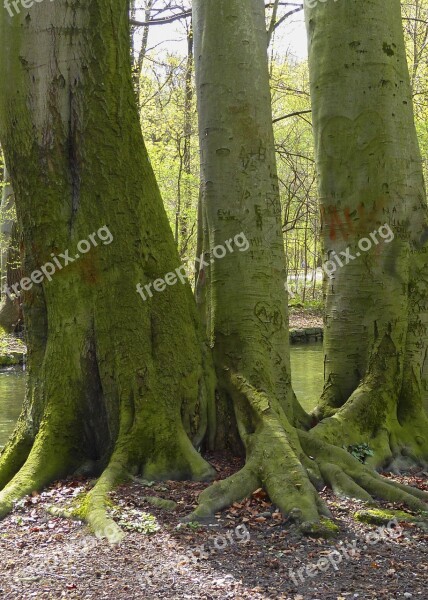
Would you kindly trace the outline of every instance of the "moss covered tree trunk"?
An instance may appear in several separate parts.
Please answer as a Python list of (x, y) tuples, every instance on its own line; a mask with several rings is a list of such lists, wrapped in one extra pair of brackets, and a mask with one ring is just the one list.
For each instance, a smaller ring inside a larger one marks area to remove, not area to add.
[(246, 465), (237, 474), (208, 488), (200, 497), (200, 504), (191, 518), (209, 518), (212, 513), (236, 500), (241, 499), (262, 485), (284, 513), (304, 523), (304, 528), (313, 532), (313, 523), (329, 513), (315, 490), (328, 482), (336, 491), (368, 500), (373, 495), (401, 499), (418, 508), (425, 507), (419, 499), (387, 483), (344, 451), (314, 438), (304, 429), (309, 427), (308, 417), (298, 403), (292, 389), (290, 377), (285, 261), (281, 224), (280, 202), (275, 157), (268, 69), (264, 5), (263, 0), (194, 0), (195, 52), (201, 152), (201, 210), (205, 264), (198, 273), (197, 296), (213, 351), (218, 383), (217, 448), (245, 449)]
[(367, 2), (349, 0), (345, 2), (319, 4), (307, 10), (313, 119), (321, 205), (327, 277), (326, 286), (325, 385), (318, 417), (335, 416), (317, 426), (315, 434), (339, 444), (367, 443), (376, 451), (371, 463), (382, 465), (396, 460), (396, 466), (428, 458), (428, 419), (425, 409), (428, 392), (428, 316), (427, 207), (421, 160), (413, 118), (412, 97), (405, 52), (399, 0), (390, 0), (387, 11), (382, 0)]
[[(206, 434), (210, 396), (203, 345), (190, 287), (179, 282), (144, 300), (136, 292), (137, 283), (148, 284), (179, 267), (178, 255), (141, 134), (131, 78), (127, 3), (103, 0), (72, 4), (59, 0), (35, 5), (30, 12), (10, 18), (4, 10), (0, 16), (0, 34), (4, 50), (0, 59), (1, 78), (9, 83), (0, 93), (0, 136), (15, 189), (18, 218), (24, 237), (24, 269), (27, 277), (57, 256), (63, 267), (24, 294), (29, 355), (28, 362), (29, 379), (24, 409), (14, 434), (0, 457), (0, 517), (9, 511), (14, 500), (60, 476), (88, 466), (101, 475), (82, 512), (97, 530), (106, 531), (105, 492), (129, 471), (150, 478), (206, 478), (212, 470), (190, 443), (200, 444)], [(70, 260), (58, 257), (69, 251)]]

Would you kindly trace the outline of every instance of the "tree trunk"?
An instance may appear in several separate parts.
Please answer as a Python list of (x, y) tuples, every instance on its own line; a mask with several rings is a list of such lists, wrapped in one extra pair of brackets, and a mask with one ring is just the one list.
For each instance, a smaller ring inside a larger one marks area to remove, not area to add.
[[(11, 20), (3, 10), (0, 19), (1, 39), (10, 52), (1, 54), (0, 74), (8, 83), (0, 97), (0, 134), (15, 191), (18, 219), (24, 235), (24, 270), (27, 276), (56, 257), (63, 265), (50, 277), (24, 294), (27, 331), (29, 380), (24, 409), (15, 431), (0, 460), (0, 516), (8, 512), (16, 499), (83, 465), (103, 474), (78, 513), (86, 517), (95, 529), (111, 538), (119, 532), (105, 517), (105, 495), (112, 485), (130, 471), (148, 478), (207, 478), (213, 471), (192, 446), (189, 435), (198, 447), (205, 436), (212, 393), (207, 386), (209, 367), (190, 287), (179, 282), (160, 292), (145, 293), (146, 301), (136, 291), (137, 284), (147, 285), (173, 271), (180, 265), (178, 255), (141, 134), (131, 75), (127, 3), (98, 0), (70, 7), (64, 0), (34, 5), (29, 20), (24, 12)], [(69, 249), (70, 265), (58, 257)]]
[(335, 416), (317, 426), (314, 434), (340, 445), (368, 443), (376, 453), (370, 461), (378, 467), (396, 459), (395, 465), (428, 459), (427, 414), (423, 407), (427, 400), (428, 380), (428, 318), (427, 207), (421, 160), (413, 118), (412, 97), (405, 52), (399, 0), (391, 0), (386, 11), (384, 1), (375, 0), (362, 6), (358, 0), (320, 5), (307, 10), (314, 133), (323, 223), (323, 240), (328, 276), (326, 302), (325, 351), (325, 388), (317, 413), (319, 417)]
[(197, 299), (207, 310), (207, 330), (213, 350), (218, 382), (217, 448), (245, 449), (246, 465), (237, 474), (208, 488), (201, 495), (198, 507), (189, 519), (206, 519), (223, 507), (246, 496), (260, 486), (265, 488), (273, 501), (284, 513), (301, 522), (304, 530), (312, 531), (320, 516), (329, 514), (315, 488), (330, 483), (338, 493), (343, 487), (346, 493), (368, 500), (371, 493), (404, 500), (416, 508), (426, 507), (415, 495), (425, 497), (422, 492), (407, 493), (383, 481), (344, 450), (319, 441), (303, 430), (309, 423), (292, 390), (290, 378), (287, 300), (284, 288), (286, 277), (279, 192), (277, 179), (269, 84), (263, 0), (194, 0), (195, 50), (201, 155), (201, 180), (205, 267), (198, 272)]
[[(287, 304), (284, 288), (286, 274), (272, 124), (263, 3), (258, 0), (235, 0), (211, 5), (197, 1), (195, 7), (197, 39), (196, 49), (201, 159), (202, 210), (204, 222), (204, 250), (213, 262), (198, 273), (198, 293), (208, 289), (210, 329), (208, 333), (213, 344), (220, 389), (224, 390), (224, 398), (228, 397), (229, 378), (225, 372), (226, 363), (254, 384), (261, 384), (268, 379), (273, 393), (281, 399), (284, 408), (296, 424), (305, 419), (290, 386), (289, 344)], [(224, 445), (234, 444), (233, 437), (225, 432), (225, 423), (221, 419), (217, 431), (224, 439)], [(232, 250), (225, 244), (230, 239)], [(219, 26), (214, 25), (219, 17)]]

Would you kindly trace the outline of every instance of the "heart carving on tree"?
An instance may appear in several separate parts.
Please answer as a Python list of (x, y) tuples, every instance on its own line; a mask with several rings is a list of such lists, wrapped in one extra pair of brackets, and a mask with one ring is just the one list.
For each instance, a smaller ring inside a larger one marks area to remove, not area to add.
[(322, 142), (323, 148), (327, 155), (333, 158), (342, 158), (359, 148), (362, 151), (366, 150), (373, 142), (380, 143), (382, 134), (385, 130), (381, 116), (377, 113), (373, 111), (366, 111), (361, 114), (355, 119), (351, 119), (347, 117), (341, 116), (334, 117), (328, 120), (322, 131)]

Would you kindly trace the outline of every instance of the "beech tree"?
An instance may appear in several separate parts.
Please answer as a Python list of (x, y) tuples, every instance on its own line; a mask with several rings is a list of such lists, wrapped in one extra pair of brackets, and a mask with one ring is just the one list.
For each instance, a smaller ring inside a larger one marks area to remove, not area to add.
[(346, 2), (321, 4), (307, 10), (312, 106), (320, 200), (324, 217), (323, 241), (330, 276), (326, 288), (325, 361), (325, 386), (318, 412), (318, 417), (334, 416), (319, 424), (313, 433), (341, 445), (368, 443), (375, 454), (369, 461), (375, 466), (402, 466), (428, 460), (428, 378), (428, 316), (427, 207), (421, 160), (414, 122), (411, 89), (406, 58), (399, 0), (390, 1), (387, 12), (381, 0), (363, 3), (351, 0)]
[[(35, 4), (28, 19), (25, 12), (10, 18), (5, 10), (0, 13), (0, 34), (5, 50), (0, 57), (0, 73), (8, 85), (0, 93), (0, 135), (14, 187), (18, 220), (24, 237), (24, 271), (27, 276), (69, 249), (73, 262), (24, 294), (24, 307), (28, 338), (28, 384), (24, 408), (15, 431), (0, 458), (0, 517), (9, 512), (15, 500), (79, 468), (101, 475), (80, 511), (97, 530), (116, 536), (115, 526), (104, 519), (105, 493), (128, 472), (138, 472), (149, 478), (208, 478), (213, 471), (196, 450), (206, 435), (211, 398), (208, 355), (202, 337), (190, 286), (179, 282), (144, 302), (136, 291), (136, 284), (149, 284), (179, 266), (179, 258), (142, 138), (132, 83), (127, 2), (98, 0), (70, 5), (63, 0), (54, 3)], [(105, 226), (114, 239), (107, 245), (100, 243), (76, 260), (77, 244)]]
[[(262, 0), (194, 0), (195, 51), (201, 156), (201, 214), (203, 222), (202, 243), (206, 253), (242, 228), (251, 244), (247, 253), (232, 253), (198, 273), (197, 296), (213, 351), (219, 391), (217, 446), (244, 447), (246, 464), (240, 472), (208, 488), (201, 494), (199, 506), (190, 518), (209, 518), (213, 513), (263, 486), (272, 500), (285, 513), (302, 522), (302, 529), (312, 531), (320, 516), (329, 514), (316, 490), (327, 483), (338, 493), (370, 501), (372, 496), (404, 501), (416, 509), (425, 509), (425, 493), (392, 484), (358, 461), (338, 445), (335, 436), (320, 435), (318, 427), (308, 432), (311, 422), (296, 400), (290, 381), (287, 302), (284, 286), (286, 280), (280, 204), (275, 158), (268, 70), (264, 8)], [(318, 44), (325, 44), (324, 54), (328, 54), (330, 21), (321, 19), (315, 43), (310, 23), (326, 8), (321, 3), (317, 12), (309, 14), (313, 61), (320, 60), (335, 83), (336, 72), (317, 51)], [(357, 18), (351, 11), (336, 28), (348, 41)], [(363, 176), (362, 165), (357, 165), (356, 178)], [(385, 361), (388, 356), (389, 346), (381, 347)], [(359, 4), (358, 12), (364, 21), (363, 10)], [(349, 172), (339, 175), (346, 181)]]

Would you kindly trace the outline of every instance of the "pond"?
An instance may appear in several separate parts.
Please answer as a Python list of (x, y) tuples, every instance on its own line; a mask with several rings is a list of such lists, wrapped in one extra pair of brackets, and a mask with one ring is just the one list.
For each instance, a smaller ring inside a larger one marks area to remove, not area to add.
[[(291, 345), (292, 384), (297, 396), (305, 410), (309, 411), (315, 407), (323, 386), (323, 355), (322, 342), (313, 344), (297, 345)], [(8, 437), (12, 432), (19, 414), (25, 391), (25, 374), (22, 369), (10, 368), (0, 372), (0, 448), (4, 445)]]
[(291, 345), (290, 350), (292, 381), (293, 388), (300, 403), (307, 412), (310, 412), (317, 404), (323, 388), (324, 374), (324, 364), (323, 345), (321, 341), (317, 343), (299, 344)]
[(12, 432), (19, 415), (25, 392), (25, 374), (21, 368), (10, 367), (0, 372), (0, 448), (4, 445), (8, 437)]

